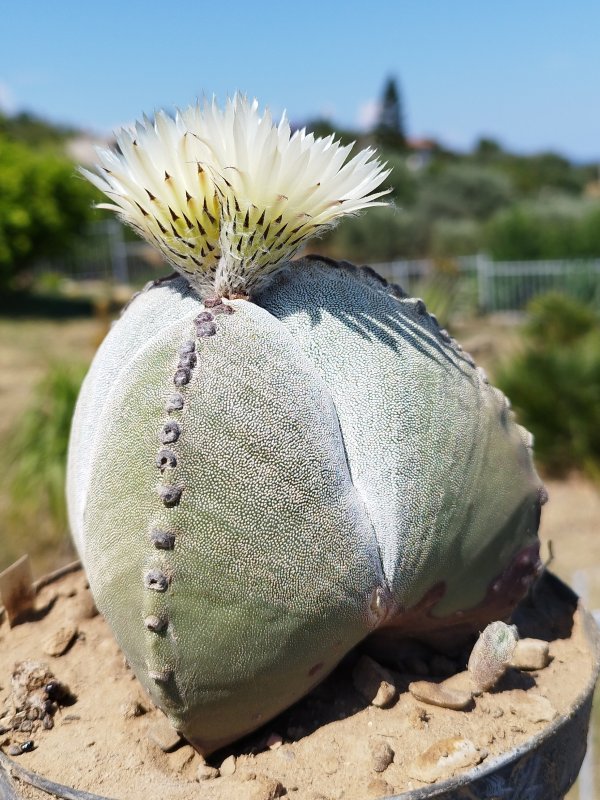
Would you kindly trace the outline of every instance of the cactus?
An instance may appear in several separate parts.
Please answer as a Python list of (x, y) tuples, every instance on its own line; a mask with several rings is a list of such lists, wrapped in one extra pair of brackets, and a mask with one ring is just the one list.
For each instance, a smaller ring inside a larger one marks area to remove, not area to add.
[(480, 635), (471, 653), (468, 663), (468, 671), (473, 685), (479, 691), (488, 691), (496, 685), (508, 669), (519, 640), (518, 632), (516, 626), (507, 624), (501, 621), (496, 621), (489, 624)]
[(106, 338), (83, 385), (73, 424), (69, 458), (68, 492), (71, 527), (94, 596), (138, 678), (172, 723), (201, 752), (208, 753), (261, 725), (319, 683), (352, 647), (369, 635), (451, 641), (511, 612), (539, 569), (537, 529), (543, 492), (532, 464), (529, 435), (514, 422), (506, 400), (423, 306), (367, 269), (312, 256), (292, 262), (289, 255), (323, 226), (378, 201), (385, 171), (368, 150), (343, 164), (350, 150), (300, 132), (291, 136), (285, 119), (277, 126), (238, 96), (222, 113), (214, 103), (192, 109), (172, 120), (160, 115), (119, 138), (121, 154), (102, 153), (102, 177), (90, 176), (113, 199), (118, 213), (165, 253), (181, 276), (155, 282), (133, 301)]

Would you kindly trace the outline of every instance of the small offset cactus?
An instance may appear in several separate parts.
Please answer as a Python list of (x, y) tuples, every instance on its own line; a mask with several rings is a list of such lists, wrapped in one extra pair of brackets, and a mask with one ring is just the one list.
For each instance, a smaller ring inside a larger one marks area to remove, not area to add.
[(352, 647), (369, 635), (454, 641), (511, 612), (539, 569), (537, 530), (543, 493), (531, 460), (529, 435), (514, 422), (507, 402), (418, 300), (411, 299), (368, 269), (311, 257), (291, 262), (290, 255), (323, 226), (378, 201), (385, 170), (367, 150), (347, 162), (349, 148), (290, 129), (284, 118), (278, 126), (238, 96), (222, 112), (214, 103), (191, 109), (172, 120), (161, 114), (119, 137), (120, 153), (101, 152), (100, 176), (90, 176), (106, 192), (120, 216), (163, 252), (181, 276), (156, 282), (133, 301), (103, 343), (81, 390), (70, 443), (68, 491), (72, 531), (96, 601), (139, 679), (176, 728), (205, 754), (260, 726), (320, 682)]
[(472, 682), (475, 688), (480, 691), (487, 691), (494, 687), (506, 672), (509, 666), (519, 639), (518, 632), (516, 626), (507, 624), (501, 621), (496, 621), (489, 624), (480, 635), (471, 653), (468, 664), (468, 671)]

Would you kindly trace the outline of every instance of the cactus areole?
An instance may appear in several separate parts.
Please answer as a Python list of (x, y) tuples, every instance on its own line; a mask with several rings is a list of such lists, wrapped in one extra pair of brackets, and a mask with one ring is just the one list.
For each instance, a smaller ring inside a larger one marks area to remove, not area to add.
[(99, 174), (89, 176), (109, 197), (120, 216), (160, 249), (181, 275), (154, 283), (134, 299), (101, 346), (83, 386), (74, 418), (69, 455), (68, 495), (72, 532), (95, 598), (137, 677), (171, 722), (200, 751), (206, 754), (253, 730), (297, 700), (323, 679), (352, 647), (369, 635), (453, 641), (509, 614), (539, 571), (537, 528), (544, 492), (531, 461), (531, 436), (514, 422), (508, 403), (426, 309), (369, 270), (316, 257), (289, 260), (306, 239), (340, 217), (377, 203), (386, 171), (368, 150), (347, 161), (350, 148), (289, 128), (285, 118), (276, 126), (247, 99), (237, 96), (222, 111), (214, 102), (188, 109), (173, 120), (162, 114), (119, 135), (119, 152), (101, 152)]

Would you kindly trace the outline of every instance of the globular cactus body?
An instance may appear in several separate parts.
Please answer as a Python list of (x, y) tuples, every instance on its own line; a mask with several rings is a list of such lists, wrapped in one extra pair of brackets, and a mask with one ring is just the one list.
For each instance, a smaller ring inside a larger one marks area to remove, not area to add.
[[(368, 272), (307, 259), (284, 271), (255, 301), (233, 300), (208, 308), (181, 278), (141, 293), (109, 334), (84, 385), (73, 428), (69, 467), (72, 528), (99, 607), (109, 620), (136, 674), (175, 725), (205, 753), (253, 729), (300, 697), (327, 674), (350, 648), (374, 630), (432, 635), (465, 626), (465, 619), (494, 619), (524, 592), (523, 578), (534, 574), (536, 558), (522, 558), (536, 542), (538, 483), (527, 448), (502, 399), (416, 301), (402, 298)], [(525, 561), (512, 584), (493, 594), (511, 562)]]
[(254, 729), (302, 696), (365, 636), (417, 636), (438, 641), (456, 640), (509, 613), (538, 571), (537, 528), (542, 492), (531, 459), (528, 435), (514, 423), (506, 401), (417, 300), (409, 299), (368, 270), (315, 258), (285, 262), (308, 236), (341, 215), (372, 205), (385, 172), (367, 151), (342, 166), (349, 149), (272, 122), (238, 97), (221, 113), (215, 105), (189, 110), (172, 121), (161, 115), (119, 139), (121, 154), (103, 153), (102, 177), (90, 177), (118, 204), (111, 206), (170, 259), (184, 277), (163, 281), (138, 296), (111, 330), (84, 383), (74, 419), (69, 458), (68, 496), (72, 531), (98, 607), (106, 617), (137, 676), (177, 728), (202, 752), (209, 752)]

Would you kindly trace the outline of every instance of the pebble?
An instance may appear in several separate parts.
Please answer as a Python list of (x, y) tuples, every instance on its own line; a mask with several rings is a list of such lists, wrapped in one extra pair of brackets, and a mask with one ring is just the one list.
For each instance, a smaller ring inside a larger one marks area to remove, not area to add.
[(286, 794), (286, 790), (280, 782), (274, 779), (258, 775), (253, 781), (248, 784), (248, 791), (244, 795), (244, 800), (276, 800)]
[(473, 685), (470, 674), (467, 670), (463, 671), (450, 676), (443, 681), (444, 688), (454, 691), (466, 692), (475, 695), (479, 695), (483, 692)]
[(19, 744), (15, 744), (11, 745), (8, 749), (8, 755), (15, 756), (20, 755), (24, 753), (30, 752), (35, 749), (35, 745), (33, 740), (28, 740)]
[(512, 656), (511, 662), (511, 666), (523, 670), (537, 670), (545, 668), (550, 663), (549, 646), (548, 642), (542, 640), (530, 638), (526, 638), (518, 641)]
[(166, 717), (161, 716), (154, 721), (148, 732), (149, 738), (164, 752), (169, 752), (173, 750), (182, 742), (182, 738), (179, 733), (175, 730)]
[(44, 653), (54, 657), (58, 657), (64, 654), (68, 649), (77, 635), (78, 631), (77, 626), (73, 624), (66, 624), (57, 629), (55, 632), (45, 639), (42, 648)]
[(333, 775), (339, 770), (340, 766), (340, 759), (335, 755), (330, 753), (324, 755), (319, 761), (319, 767), (325, 774), (329, 775)]
[(377, 798), (391, 797), (394, 792), (393, 787), (388, 784), (382, 777), (375, 777), (370, 780), (367, 786), (367, 791), (369, 792), (369, 796), (374, 800)]
[(368, 656), (363, 655), (359, 659), (354, 668), (352, 677), (354, 686), (365, 699), (376, 707), (385, 708), (393, 704), (397, 697), (397, 689), (394, 683), (391, 673)]
[(128, 701), (120, 706), (121, 713), (125, 719), (130, 719), (142, 716), (147, 713), (148, 709), (143, 704), (138, 701)]
[(538, 694), (522, 690), (512, 690), (510, 700), (510, 709), (511, 713), (518, 717), (524, 718), (533, 723), (548, 722), (554, 719), (558, 712), (557, 712), (548, 699)]
[(393, 762), (394, 756), (394, 752), (388, 742), (377, 739), (372, 739), (369, 744), (370, 757), (371, 761), (371, 767), (375, 772), (380, 773), (386, 770), (389, 765)]
[(281, 735), (273, 731), (269, 736), (266, 742), (266, 747), (271, 750), (279, 749), (283, 744), (283, 740)]
[(78, 601), (75, 613), (76, 619), (83, 620), (91, 619), (98, 615), (98, 611), (92, 596), (89, 590), (86, 590)]
[(472, 702), (472, 693), (450, 688), (444, 686), (443, 682), (438, 684), (427, 681), (417, 681), (409, 684), (408, 690), (416, 699), (429, 704), (453, 710), (465, 710)]
[(229, 755), (222, 763), (220, 767), (220, 776), (230, 776), (234, 774), (236, 770), (236, 757), (233, 755)]
[(477, 765), (487, 756), (487, 752), (480, 750), (468, 739), (453, 737), (436, 742), (406, 766), (406, 771), (411, 778), (427, 783), (432, 783), (452, 776), (457, 770), (471, 767)]
[(169, 756), (169, 763), (171, 770), (177, 773), (182, 773), (191, 764), (195, 757), (196, 751), (189, 745), (185, 745), (172, 752)]
[(210, 766), (206, 764), (199, 764), (196, 774), (196, 780), (200, 782), (215, 779), (219, 777), (220, 773), (218, 769), (214, 767)]

